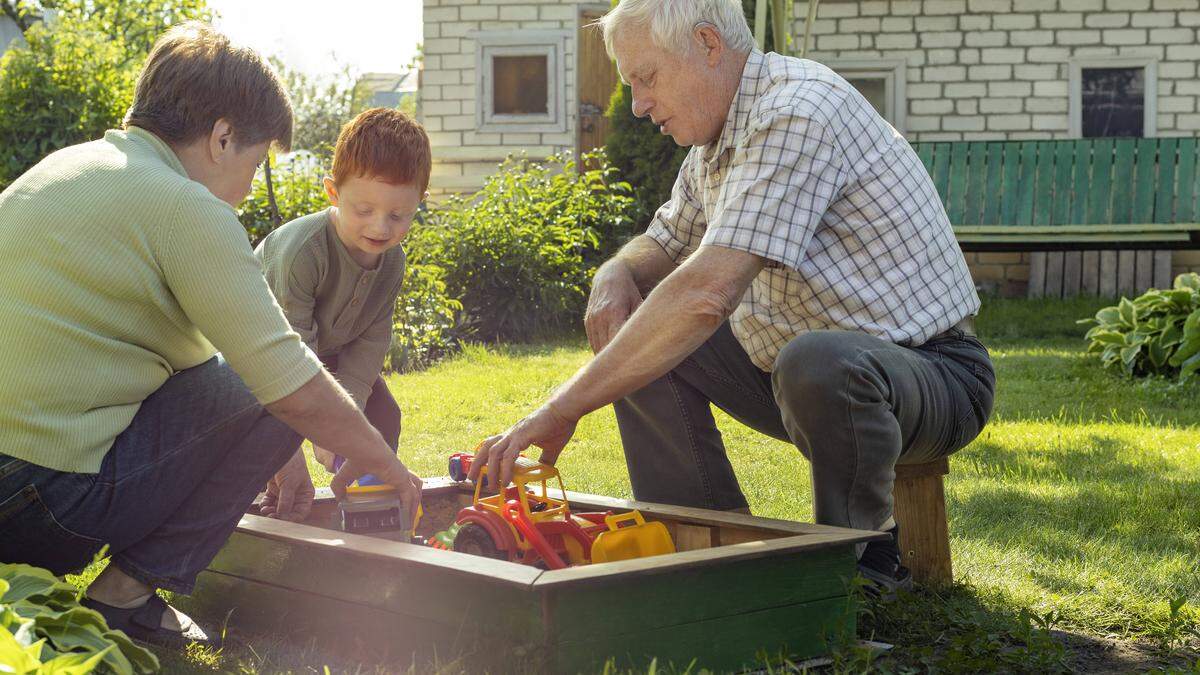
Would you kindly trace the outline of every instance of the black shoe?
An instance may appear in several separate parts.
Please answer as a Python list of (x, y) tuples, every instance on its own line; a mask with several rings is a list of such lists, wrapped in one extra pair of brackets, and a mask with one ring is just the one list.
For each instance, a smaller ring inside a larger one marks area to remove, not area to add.
[(894, 599), (898, 589), (910, 590), (913, 584), (910, 571), (901, 564), (901, 558), (898, 542), (898, 533), (899, 529), (898, 525), (887, 532), (891, 535), (890, 539), (869, 542), (858, 562), (858, 571), (869, 583), (864, 588), (868, 595), (886, 601)]

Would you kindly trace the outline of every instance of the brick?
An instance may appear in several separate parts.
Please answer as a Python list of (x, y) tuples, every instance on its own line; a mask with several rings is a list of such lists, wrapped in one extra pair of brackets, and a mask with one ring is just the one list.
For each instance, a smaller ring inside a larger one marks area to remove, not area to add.
[(879, 49), (913, 49), (917, 47), (917, 36), (910, 33), (897, 33), (895, 34), (881, 34), (875, 37), (875, 46)]
[(1108, 45), (1144, 45), (1147, 41), (1147, 31), (1144, 29), (1113, 29), (1103, 31), (1103, 42)]
[(932, 32), (943, 31), (954, 31), (958, 30), (958, 17), (951, 16), (947, 17), (943, 16), (937, 16), (935, 17), (917, 17), (915, 20), (915, 30), (920, 31)]
[(1150, 10), (1151, 0), (1106, 0), (1106, 6), (1109, 11), (1145, 11)]
[(535, 20), (538, 18), (538, 12), (536, 7), (515, 5), (517, 6), (504, 6), (500, 7), (499, 16), (500, 20), (514, 20), (518, 21)]
[(973, 48), (959, 49), (959, 60), (964, 65), (975, 65), (980, 63), (980, 50)]
[(1065, 131), (1068, 127), (1068, 122), (1066, 114), (1053, 114), (1051, 115), (1033, 115), (1030, 124), (1033, 129), (1043, 131)]
[(970, 14), (959, 17), (959, 26), (961, 30), (968, 31), (986, 31), (992, 29), (992, 16), (987, 14)]
[(425, 39), (423, 49), (424, 53), (429, 54), (455, 54), (460, 53), (461, 40), (457, 38), (434, 38), (434, 39)]
[(952, 112), (954, 108), (952, 100), (918, 100), (911, 102), (911, 109), (914, 114), (923, 115), (930, 115), (947, 114)]
[(1024, 98), (1032, 95), (1032, 83), (1026, 82), (991, 82), (987, 84), (987, 95), (991, 97), (1013, 97)]
[(983, 131), (985, 128), (985, 117), (981, 116), (952, 116), (943, 118), (943, 128), (948, 131)]
[(979, 100), (979, 109), (981, 113), (988, 114), (1020, 113), (1023, 109), (1023, 101), (1019, 98), (983, 98)]
[(989, 116), (987, 126), (989, 130), (1011, 131), (1020, 130), (1026, 130), (1031, 128), (1031, 119), (1030, 115), (1024, 114), (1001, 114)]
[(937, 15), (941, 14), (956, 15), (960, 15), (966, 11), (966, 0), (927, 0), (924, 4), (924, 15)]
[(1025, 30), (1021, 31), (1014, 31), (1011, 35), (1010, 40), (1012, 45), (1017, 46), (1045, 46), (1054, 44), (1054, 32), (1047, 30)]
[[(1161, 130), (1166, 129), (1174, 129), (1176, 126), (1176, 114), (1164, 113), (1157, 116), (1157, 128)], [(1180, 119), (1186, 115), (1179, 115)]]
[(461, 7), (461, 16), (463, 20), (473, 20), (478, 21), (497, 20), (499, 17), (498, 7), (485, 5), (474, 7)]
[(1063, 45), (1072, 45), (1099, 44), (1101, 40), (1101, 34), (1099, 30), (1060, 30), (1056, 32), (1056, 43)]
[(1192, 113), (1196, 112), (1196, 99), (1191, 96), (1180, 96), (1160, 96), (1158, 100), (1158, 111), (1165, 113)]
[(1089, 28), (1122, 28), (1130, 25), (1130, 14), (1125, 12), (1109, 12), (1096, 14), (1085, 16), (1085, 25)]
[(1036, 113), (1066, 113), (1068, 109), (1068, 100), (1064, 97), (1047, 98), (1035, 97), (1030, 97), (1025, 104), (1025, 108), (1027, 112)]
[(1060, 0), (1060, 9), (1069, 12), (1095, 12), (1104, 10), (1104, 4), (1103, 0)]
[(1194, 10), (1198, 9), (1197, 4), (1195, 0), (1154, 0), (1153, 7), (1156, 10)]
[(573, 4), (563, 5), (556, 5), (552, 4), (539, 7), (539, 18), (544, 21), (548, 20), (567, 21), (573, 22), (577, 20), (577, 9)]
[(1004, 265), (974, 265), (970, 270), (974, 281), (979, 282), (988, 282), (986, 281), (999, 282), (1005, 280), (1004, 271)]
[[(912, 32), (914, 29), (914, 19), (910, 17), (886, 17), (882, 19), (881, 28), (884, 32)], [(844, 3), (847, 4), (855, 4), (853, 3)]]
[(425, 68), (428, 70), (435, 70), (440, 69), (432, 65), (429, 60), (431, 58), (440, 58), (441, 61), (440, 68), (451, 70), (474, 68), (475, 64), (475, 54), (448, 54), (440, 57), (426, 57)]
[(945, 85), (944, 96), (948, 98), (977, 98), (986, 95), (987, 91), (987, 85), (983, 83), (970, 83), (958, 82)]
[(1200, 45), (1177, 45), (1166, 47), (1166, 56), (1168, 61), (1200, 61)]
[(926, 62), (926, 52), (918, 49), (902, 50), (891, 51), (889, 54), (890, 57), (901, 58), (905, 60), (910, 67), (924, 66)]
[(1059, 77), (1059, 67), (1056, 65), (1018, 65), (1014, 67), (1014, 76), (1016, 79), (1036, 81), (1049, 80)]
[(1071, 52), (1069, 49), (1057, 47), (1035, 47), (1027, 50), (1027, 60), (1031, 62), (1055, 62), (1065, 62), (1070, 56)]
[(1200, 82), (1194, 81), (1182, 81), (1177, 83), (1176, 84), (1176, 94), (1196, 95), (1200, 95)]
[(1039, 21), (1042, 28), (1056, 29), (1063, 28), (1083, 28), (1083, 13), (1046, 13), (1039, 16)]
[(852, 50), (857, 50), (860, 45), (859, 35), (819, 35), (815, 41), (819, 49), (823, 51)]
[(1156, 12), (1152, 13), (1136, 13), (1132, 15), (1131, 25), (1134, 27), (1169, 27), (1177, 25), (1177, 20), (1176, 15), (1172, 12)]
[(459, 8), (455, 7), (440, 7), (436, 8), (428, 8), (423, 11), (423, 21), (427, 24), (458, 21), (459, 17)]
[(919, 34), (922, 48), (956, 48), (961, 46), (963, 41), (963, 37), (962, 33), (956, 32), (924, 32)]
[(938, 65), (957, 64), (959, 61), (959, 52), (953, 49), (930, 49), (925, 51), (929, 65)]
[(923, 70), (924, 80), (932, 82), (956, 82), (964, 80), (966, 76), (966, 68), (962, 66), (939, 66), (935, 67), (928, 67)]
[(941, 116), (928, 117), (914, 116), (906, 120), (907, 131), (912, 132), (926, 132), (935, 131), (940, 130)]
[[(859, 3), (855, 2), (849, 2), (843, 3), (840, 2), (836, 3), (829, 3), (824, 6), (819, 8), (819, 13), (822, 17), (829, 18), (838, 18), (855, 17), (859, 15)], [(806, 11), (800, 11), (798, 7), (797, 16), (806, 15)]]
[(463, 136), (461, 133), (445, 132), (431, 132), (426, 134), (428, 135), (431, 146), (436, 147), (458, 147), (462, 145)]
[(1017, 48), (996, 48), (994, 49), (986, 49), (981, 51), (981, 59), (984, 64), (1013, 64), (1025, 62), (1025, 50)]
[(884, 16), (888, 14), (888, 4), (886, 0), (873, 0), (860, 3), (860, 10), (863, 16)]
[[(480, 22), (475, 22), (459, 21), (457, 22), (440, 24), (440, 36), (444, 38), (460, 38), (465, 37), (471, 32), (480, 29)], [(432, 36), (428, 35), (424, 36), (428, 38)]]
[(458, 84), (460, 80), (459, 70), (426, 70), (422, 76), (422, 85), (447, 85)]
[(996, 47), (1008, 45), (1008, 33), (1000, 31), (974, 31), (964, 33), (965, 44), (970, 47)]
[(1151, 29), (1149, 32), (1149, 41), (1152, 43), (1164, 44), (1171, 43), (1194, 43), (1196, 40), (1196, 30), (1188, 28), (1165, 28), (1163, 29)]
[(461, 102), (457, 101), (429, 101), (423, 102), (422, 107), (423, 113), (428, 116), (458, 115), (461, 111)]
[(890, 12), (893, 16), (915, 16), (921, 14), (921, 0), (893, 0)]
[(869, 17), (865, 18), (849, 18), (839, 20), (838, 24), (840, 32), (859, 33), (878, 33), (881, 29), (881, 19), (877, 17)]
[(972, 81), (989, 80), (1007, 80), (1012, 79), (1013, 73), (1013, 69), (1011, 65), (981, 65), (968, 67), (968, 79)]
[(979, 111), (979, 103), (977, 99), (961, 99), (955, 101), (955, 112), (960, 115), (968, 115), (970, 116), (977, 115)]
[(1034, 82), (1032, 95), (1041, 97), (1064, 97), (1068, 96), (1068, 82), (1063, 80)]
[(936, 98), (942, 96), (942, 85), (938, 83), (914, 83), (907, 86), (907, 96), (911, 99)]
[[(1027, 30), (1035, 28), (1037, 23), (1036, 16), (1032, 14), (1010, 14), (1008, 15), (998, 15), (993, 18), (993, 25), (996, 30)], [(1016, 38), (1018, 34), (1014, 33), (1010, 38)]]
[(442, 88), (442, 98), (445, 100), (473, 100), (475, 96), (476, 90), (475, 78), (471, 76), (470, 81), (473, 83), (466, 85), (447, 85)]

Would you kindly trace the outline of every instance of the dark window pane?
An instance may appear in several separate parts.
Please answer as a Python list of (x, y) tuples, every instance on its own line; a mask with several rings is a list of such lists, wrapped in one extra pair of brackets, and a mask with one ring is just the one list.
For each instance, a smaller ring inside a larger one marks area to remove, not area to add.
[(846, 80), (858, 90), (877, 111), (882, 117), (888, 118), (888, 113), (886, 99), (886, 82), (884, 78), (857, 78), (851, 77)]
[(1081, 74), (1082, 130), (1084, 138), (1105, 137), (1142, 137), (1144, 133), (1144, 116), (1145, 96), (1144, 67), (1128, 68), (1084, 68)]
[(533, 56), (497, 56), (493, 58), (494, 87), (493, 92), (493, 113), (498, 114), (510, 115), (533, 114), (547, 114), (549, 93), (548, 86), (548, 57), (544, 55)]

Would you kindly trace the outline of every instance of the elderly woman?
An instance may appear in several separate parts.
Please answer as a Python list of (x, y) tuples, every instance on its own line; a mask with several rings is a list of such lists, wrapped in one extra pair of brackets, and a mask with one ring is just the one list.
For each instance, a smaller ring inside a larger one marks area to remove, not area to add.
[(173, 28), (156, 44), (141, 74), (124, 129), (52, 154), (0, 193), (0, 477), (0, 561), (38, 564), (59, 574), (80, 570), (106, 545), (113, 559), (87, 590), (86, 603), (134, 638), (161, 643), (204, 637), (199, 628), (156, 596), (156, 588), (188, 593), (265, 483), (279, 518), (304, 517), (314, 492), (299, 445), (304, 436), (349, 460), (332, 481), (336, 492), (367, 471), (399, 487), (410, 506), (419, 498), (420, 480), (410, 473), (292, 329), (273, 299), (235, 213), (271, 143), (290, 143), (291, 105), (275, 73), (259, 56), (201, 24)]
[(979, 433), (991, 413), (995, 378), (987, 351), (973, 334), (972, 319), (981, 304), (933, 183), (911, 147), (846, 80), (816, 62), (757, 51), (738, 0), (623, 0), (599, 22), (622, 77), (632, 88), (634, 115), (648, 117), (679, 144), (691, 146), (671, 195), (646, 229), (596, 272), (585, 326), (597, 356), (536, 411), (481, 449), (491, 474), (505, 483), (518, 452), (537, 444), (551, 461), (562, 450), (582, 415), (614, 402), (635, 498), (716, 509), (748, 508), (710, 410), (713, 404), (765, 435), (791, 442), (811, 463), (816, 522), (892, 533), (861, 551), (859, 569), (883, 594), (911, 584), (911, 575), (901, 565), (892, 497), (895, 464), (929, 462), (959, 450)]

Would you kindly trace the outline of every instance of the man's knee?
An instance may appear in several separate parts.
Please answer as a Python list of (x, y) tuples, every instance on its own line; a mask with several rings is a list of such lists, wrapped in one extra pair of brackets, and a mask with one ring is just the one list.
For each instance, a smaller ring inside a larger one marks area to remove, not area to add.
[(772, 373), (772, 383), (777, 399), (781, 397), (815, 402), (826, 399), (845, 389), (847, 378), (852, 370), (854, 361), (861, 350), (854, 337), (855, 333), (840, 331), (814, 331), (795, 338), (782, 348), (776, 359)]

